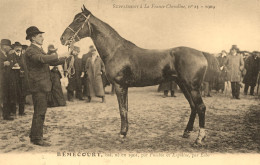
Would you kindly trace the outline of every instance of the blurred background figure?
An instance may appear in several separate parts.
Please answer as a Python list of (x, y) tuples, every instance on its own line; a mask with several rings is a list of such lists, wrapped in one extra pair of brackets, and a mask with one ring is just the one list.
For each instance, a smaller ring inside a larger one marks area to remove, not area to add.
[(242, 72), (244, 68), (244, 63), (243, 58), (240, 53), (239, 55), (239, 50), (236, 45), (232, 45), (232, 47), (230, 50), (230, 54), (228, 57), (227, 62), (227, 66), (230, 78), (231, 83), (232, 97), (236, 99), (240, 99), (239, 94), (240, 96), (240, 92), (241, 84), (240, 84), (242, 77)]
[(225, 88), (225, 82), (229, 81), (228, 80), (227, 71), (226, 65), (225, 67), (227, 60), (227, 52), (224, 50), (222, 50), (221, 54), (217, 58), (219, 64), (220, 70), (220, 75), (218, 79), (216, 80), (218, 81), (217, 84), (216, 91), (219, 91), (220, 90), (222, 94), (224, 92)]
[(164, 93), (163, 98), (168, 97), (168, 93), (170, 90), (171, 96), (172, 97), (176, 97), (175, 92), (176, 89), (177, 91), (177, 85), (174, 81), (170, 81), (168, 82), (164, 82), (160, 84), (158, 88), (158, 92), (163, 91)]
[[(51, 91), (48, 95), (48, 107), (66, 106), (66, 103), (62, 89), (60, 78), (61, 80), (62, 76), (62, 75), (58, 67), (59, 66), (50, 66), (50, 74), (52, 85), (52, 87)], [(52, 44), (48, 46), (48, 51), (47, 53), (48, 55), (57, 54), (57, 50)]]
[[(87, 59), (92, 57), (92, 53), (94, 50), (95, 49), (93, 45), (91, 45), (90, 44), (88, 53), (82, 55), (82, 70), (84, 71), (84, 69), (87, 62)], [(88, 93), (89, 93), (87, 83), (87, 74), (85, 74), (85, 71), (84, 74), (84, 76), (82, 78), (83, 92), (83, 96), (86, 97), (87, 97)]]
[(10, 87), (10, 79), (9, 81), (10, 75), (10, 63), (8, 60), (8, 54), (11, 49), (11, 41), (8, 39), (2, 39), (0, 45), (1, 43), (0, 58), (0, 100), (1, 108), (3, 112), (3, 119), (6, 120), (12, 120), (14, 119), (10, 116), (12, 108), (16, 108), (15, 105), (15, 100), (12, 99), (9, 93)]
[[(25, 63), (24, 58), (22, 52), (22, 46), (19, 42), (15, 42), (13, 45), (14, 51), (15, 52), (10, 55), (11, 61), (11, 68), (12, 66), (11, 76), (10, 74), (12, 81), (16, 82), (15, 83), (15, 86), (13, 87), (14, 93), (14, 97), (17, 97), (17, 102), (19, 106), (19, 115), (21, 116), (25, 115), (24, 109), (25, 107), (25, 99), (28, 92), (28, 84), (25, 84), (29, 82), (25, 80)], [(16, 115), (16, 108), (14, 112), (11, 112)]]
[(105, 100), (105, 94), (103, 82), (102, 77), (102, 75), (105, 75), (105, 67), (103, 62), (97, 53), (96, 49), (94, 47), (91, 52), (91, 58), (88, 58), (86, 63), (85, 66), (85, 72), (87, 75), (88, 92), (87, 97), (88, 95), (88, 101), (90, 102), (92, 98), (92, 97), (96, 96), (97, 97), (101, 97), (104, 104)]
[(78, 56), (80, 52), (80, 48), (76, 46), (75, 45), (72, 49), (72, 51), (71, 55), (67, 58), (63, 67), (64, 71), (64, 75), (66, 78), (66, 76), (68, 77), (68, 81), (67, 92), (68, 101), (73, 101), (74, 93), (75, 90), (76, 92), (76, 98), (80, 100), (83, 100), (82, 89), (82, 82), (81, 78), (83, 77), (82, 70), (82, 62), (80, 58)]
[(245, 85), (244, 90), (244, 94), (247, 95), (249, 87), (250, 87), (250, 95), (254, 95), (254, 91), (257, 81), (258, 72), (259, 65), (259, 61), (258, 54), (259, 52), (254, 51), (251, 56), (248, 57), (245, 61), (245, 66), (246, 72), (244, 77), (243, 82)]
[(28, 45), (22, 45), (22, 53), (23, 55), (28, 47)]
[(208, 62), (208, 66), (205, 74), (203, 84), (202, 82), (201, 90), (202, 96), (212, 97), (211, 96), (211, 91), (212, 89), (216, 89), (218, 84), (217, 82), (218, 82), (220, 76), (220, 72), (221, 72), (218, 60), (215, 56), (216, 55), (212, 54), (204, 52), (205, 53), (203, 53), (206, 58)]

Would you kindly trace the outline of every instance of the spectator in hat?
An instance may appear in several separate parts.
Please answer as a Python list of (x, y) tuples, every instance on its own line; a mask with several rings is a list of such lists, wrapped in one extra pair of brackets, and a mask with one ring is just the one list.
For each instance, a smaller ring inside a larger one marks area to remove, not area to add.
[(170, 90), (171, 96), (172, 97), (176, 97), (175, 94), (175, 90), (177, 90), (177, 85), (174, 81), (170, 81), (168, 82), (164, 82), (160, 84), (158, 88), (158, 92), (163, 91), (164, 93), (163, 98), (164, 98), (168, 97), (168, 93)]
[(94, 47), (95, 46), (91, 45), (89, 47), (89, 52), (85, 54), (82, 55), (82, 63), (83, 73), (84, 75), (82, 79), (83, 91), (83, 96), (87, 97), (88, 91), (89, 93), (88, 89), (87, 78), (87, 74), (84, 73), (84, 69), (88, 58), (91, 58)]
[[(15, 82), (15, 86), (13, 88), (14, 93), (13, 91), (11, 94), (14, 99), (16, 97), (18, 105), (19, 105), (19, 115), (21, 116), (25, 115), (24, 110), (25, 103), (25, 99), (27, 92), (25, 92), (29, 89), (27, 89), (28, 85), (26, 85), (27, 81), (25, 81), (25, 65), (24, 60), (22, 56), (22, 45), (18, 42), (13, 43), (14, 53), (10, 54), (11, 62), (11, 66), (12, 68), (11, 73), (10, 75), (13, 82)], [(16, 115), (16, 109), (13, 110), (15, 111), (11, 112)]]
[(64, 74), (65, 78), (66, 76), (68, 77), (68, 81), (67, 92), (68, 101), (73, 101), (74, 93), (75, 90), (76, 92), (76, 98), (80, 100), (83, 100), (82, 89), (82, 82), (81, 78), (83, 77), (82, 68), (82, 62), (80, 58), (78, 58), (78, 54), (80, 53), (80, 48), (76, 46), (75, 46), (71, 49), (72, 51), (70, 57), (66, 59), (66, 61), (63, 68), (64, 68)]
[(248, 57), (245, 62), (245, 66), (246, 72), (245, 76), (243, 80), (243, 82), (245, 85), (244, 90), (244, 94), (247, 95), (247, 93), (250, 86), (250, 95), (254, 95), (254, 90), (256, 85), (258, 73), (259, 63), (259, 59), (256, 51), (254, 51), (251, 56)]
[(28, 45), (22, 45), (22, 53), (23, 55), (28, 47)]
[(228, 56), (226, 65), (228, 69), (230, 81), (231, 81), (231, 86), (232, 94), (233, 98), (238, 99), (240, 99), (239, 94), (240, 96), (240, 89), (241, 85), (240, 84), (242, 76), (241, 72), (244, 68), (244, 63), (243, 58), (239, 52), (239, 50), (236, 45), (233, 45), (231, 49), (230, 50), (230, 55)]
[(11, 85), (10, 76), (11, 66), (10, 68), (9, 54), (8, 54), (11, 49), (11, 41), (8, 39), (3, 39), (1, 40), (0, 59), (0, 106), (3, 112), (3, 119), (6, 120), (14, 120), (12, 119), (14, 118), (10, 117), (11, 111), (15, 108), (15, 100), (13, 99), (12, 98), (9, 92), (11, 88)]
[[(52, 88), (51, 91), (48, 96), (48, 107), (66, 106), (66, 102), (62, 91), (61, 82), (60, 80), (62, 77), (61, 73), (58, 67), (59, 66), (50, 66), (51, 72), (50, 72), (52, 84)], [(57, 48), (53, 47), (55, 46), (51, 44), (51, 45), (48, 46), (48, 51), (47, 53), (48, 55), (57, 54)]]
[(66, 57), (66, 53), (64, 57), (58, 58), (58, 54), (47, 55), (42, 48), (43, 41), (44, 39), (42, 34), (44, 33), (34, 26), (30, 26), (26, 31), (26, 35), (27, 33), (26, 39), (31, 41), (31, 45), (27, 49), (25, 53), (25, 59), (28, 71), (28, 76), (30, 88), (30, 92), (32, 93), (32, 97), (34, 106), (34, 111), (30, 135), (30, 140), (33, 144), (43, 146), (49, 146), (50, 144), (43, 140), (43, 126), (47, 109), (47, 95), (51, 90), (52, 85), (50, 73), (49, 65), (58, 65), (63, 63)]
[(227, 71), (226, 65), (227, 61), (227, 52), (224, 50), (223, 49), (220, 55), (220, 56), (217, 57), (217, 59), (219, 63), (220, 71), (220, 75), (217, 81), (218, 81), (217, 84), (217, 89), (216, 89), (217, 91), (221, 90), (222, 94), (224, 92), (225, 88), (225, 82), (229, 81), (228, 80)]
[(105, 76), (105, 68), (104, 64), (102, 60), (97, 53), (95, 48), (94, 47), (91, 53), (91, 58), (88, 58), (86, 63), (85, 66), (85, 71), (88, 76), (87, 75), (88, 91), (89, 91), (88, 96), (88, 102), (90, 102), (92, 98), (92, 97), (96, 96), (97, 97), (101, 97), (104, 104), (105, 100), (105, 96), (104, 87), (102, 79), (102, 75), (104, 74)]

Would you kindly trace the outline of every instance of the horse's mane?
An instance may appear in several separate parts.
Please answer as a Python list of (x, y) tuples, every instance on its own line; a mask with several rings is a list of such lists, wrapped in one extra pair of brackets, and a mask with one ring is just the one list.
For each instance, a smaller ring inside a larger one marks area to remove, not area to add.
[(92, 15), (97, 21), (98, 19), (98, 21), (100, 25), (97, 25), (97, 29), (101, 28), (99, 27), (102, 26), (106, 29), (109, 29), (109, 34), (110, 34), (114, 35), (112, 36), (118, 38), (123, 41), (123, 43), (127, 45), (127, 47), (132, 47), (136, 46), (135, 44), (128, 40), (127, 40), (120, 35), (115, 29), (105, 22), (104, 22), (96, 17)]

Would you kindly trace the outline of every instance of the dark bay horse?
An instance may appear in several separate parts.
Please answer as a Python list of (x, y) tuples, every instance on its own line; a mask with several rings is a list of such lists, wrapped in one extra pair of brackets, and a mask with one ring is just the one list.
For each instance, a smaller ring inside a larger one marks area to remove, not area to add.
[(206, 108), (203, 102), (200, 92), (200, 88), (209, 64), (208, 60), (209, 54), (187, 47), (180, 47), (163, 50), (151, 50), (140, 48), (123, 38), (110, 26), (97, 18), (88, 10), (83, 6), (82, 12), (76, 15), (73, 21), (65, 30), (60, 39), (62, 44), (68, 46), (72, 43), (76, 42), (85, 37), (91, 37), (105, 65), (106, 75), (109, 81), (115, 85), (116, 93), (119, 106), (121, 121), (121, 127), (120, 136), (125, 137), (128, 130), (128, 87), (140, 87), (156, 85), (164, 81), (170, 81), (174, 80), (180, 87), (189, 103), (191, 108), (191, 114), (186, 128), (183, 135), (185, 138), (189, 137), (190, 133), (193, 129), (194, 121), (197, 113), (199, 117), (199, 125), (200, 129), (195, 143), (202, 143), (202, 141), (205, 137), (205, 114)]

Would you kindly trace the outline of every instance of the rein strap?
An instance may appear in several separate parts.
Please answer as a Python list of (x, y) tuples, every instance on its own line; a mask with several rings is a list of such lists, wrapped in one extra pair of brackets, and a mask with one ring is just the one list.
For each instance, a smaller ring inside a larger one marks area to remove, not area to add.
[(81, 26), (77, 31), (73, 30), (69, 25), (67, 28), (68, 29), (70, 29), (74, 34), (70, 40), (70, 43), (75, 40), (75, 37), (77, 37), (79, 41), (81, 39), (78, 35), (79, 32), (81, 32), (79, 31), (83, 29), (86, 23), (88, 23), (89, 33), (90, 31), (90, 35), (91, 37), (91, 33), (92, 29), (91, 26), (89, 22), (90, 14), (88, 16), (84, 15), (86, 14), (80, 13), (86, 18), (84, 22)]

